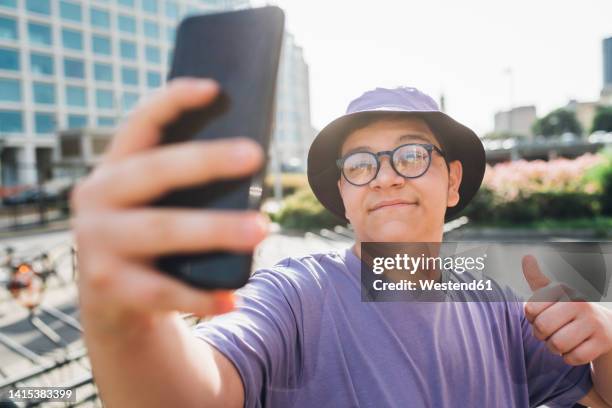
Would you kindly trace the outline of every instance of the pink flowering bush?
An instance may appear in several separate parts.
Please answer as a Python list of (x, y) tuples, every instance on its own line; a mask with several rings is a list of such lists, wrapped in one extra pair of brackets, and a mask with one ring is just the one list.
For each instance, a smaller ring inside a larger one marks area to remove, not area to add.
[(487, 166), (483, 182), (483, 186), (491, 190), (503, 201), (511, 201), (520, 196), (528, 196), (534, 193), (564, 193), (568, 192), (593, 194), (599, 190), (596, 181), (585, 182), (584, 177), (590, 169), (604, 162), (604, 157), (599, 154), (592, 154), (588, 153), (575, 159), (555, 159), (547, 162), (542, 160), (528, 161), (523, 160), (501, 163), (494, 166)]
[[(487, 166), (482, 186), (474, 199), (466, 209), (465, 214), (475, 222), (496, 223), (505, 223), (528, 222), (544, 218), (558, 219), (581, 218), (590, 218), (601, 214), (605, 203), (606, 183), (602, 181), (602, 174), (612, 174), (608, 169), (612, 169), (612, 159), (607, 154), (586, 154), (575, 159), (557, 159), (546, 162), (541, 160), (531, 161), (522, 160), (502, 163), (492, 166)], [(598, 176), (593, 176), (595, 169)]]

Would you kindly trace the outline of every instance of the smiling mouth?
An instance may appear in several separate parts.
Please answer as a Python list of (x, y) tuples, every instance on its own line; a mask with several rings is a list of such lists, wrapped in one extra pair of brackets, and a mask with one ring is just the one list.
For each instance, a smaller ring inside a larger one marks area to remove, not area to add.
[(412, 203), (400, 201), (396, 201), (398, 202), (386, 202), (380, 203), (373, 207), (370, 211), (371, 212), (372, 212), (383, 209), (396, 209), (408, 207), (412, 206), (416, 206), (416, 203)]

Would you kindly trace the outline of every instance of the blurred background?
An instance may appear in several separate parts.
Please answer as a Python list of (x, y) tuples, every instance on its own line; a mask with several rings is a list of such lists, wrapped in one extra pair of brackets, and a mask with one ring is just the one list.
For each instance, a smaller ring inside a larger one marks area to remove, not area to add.
[[(612, 142), (612, 28), (606, 18), (612, 11), (611, 2), (591, 0), (585, 3), (478, 1), (454, 2), (438, 0), (416, 5), (409, 2), (333, 2), (280, 0), (274, 3), (286, 9), (287, 24), (278, 80), (276, 121), (268, 171), (265, 211), (283, 228), (305, 230), (334, 227), (338, 223), (309, 194), (305, 173), (307, 151), (318, 130), (343, 113), (349, 101), (375, 86), (415, 86), (435, 97), (444, 111), (474, 129), (482, 139), (487, 152), (487, 175), (479, 196), (463, 215), (468, 217), (463, 230), (485, 226), (518, 230), (572, 230), (583, 237), (588, 229), (597, 237), (606, 237), (611, 226), (612, 202), (608, 147)], [(167, 0), (113, 0), (82, 3), (74, 0), (1, 0), (0, 11), (0, 234), (56, 223), (68, 218), (67, 196), (75, 181), (87, 174), (98, 161), (118, 123), (140, 98), (164, 82), (171, 62), (176, 25), (186, 15), (265, 5), (271, 2), (236, 0), (177, 1)]]
[(88, 174), (100, 159), (116, 127), (139, 99), (164, 83), (171, 63), (176, 26), (184, 16), (274, 4), (285, 9), (287, 20), (277, 87), (277, 111), (263, 209), (274, 221), (272, 234), (255, 251), (255, 267), (271, 266), (281, 258), (315, 251), (346, 248), (353, 241), (352, 229), (326, 211), (312, 195), (305, 176), (307, 151), (317, 131), (344, 112), (349, 101), (378, 86), (414, 86), (433, 96), (444, 111), (476, 131), (486, 148), (487, 169), (482, 189), (461, 217), (445, 226), (445, 240), (609, 241), (612, 231), (612, 22), (612, 1), (586, 0), (582, 2), (453, 0), (407, 1), (189, 0), (0, 0), (0, 283), (0, 392), (18, 384), (66, 385), (80, 388), (79, 405), (100, 405), (82, 344), (74, 281), (79, 274), (69, 222), (68, 196), (76, 181)]

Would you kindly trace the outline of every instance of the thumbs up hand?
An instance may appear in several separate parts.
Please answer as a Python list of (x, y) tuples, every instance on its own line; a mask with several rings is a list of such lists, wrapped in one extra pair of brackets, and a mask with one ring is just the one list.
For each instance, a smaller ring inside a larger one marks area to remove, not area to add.
[(571, 289), (561, 284), (552, 285), (550, 279), (543, 274), (539, 267), (536, 259), (531, 254), (522, 258), (522, 267), (525, 278), (534, 294), (526, 303), (524, 307), (526, 317), (533, 327), (534, 336), (540, 340), (544, 341), (551, 352), (561, 355), (566, 363), (572, 365), (579, 365), (588, 363), (600, 356), (612, 350), (612, 311), (598, 305), (583, 301), (568, 301), (575, 298)]

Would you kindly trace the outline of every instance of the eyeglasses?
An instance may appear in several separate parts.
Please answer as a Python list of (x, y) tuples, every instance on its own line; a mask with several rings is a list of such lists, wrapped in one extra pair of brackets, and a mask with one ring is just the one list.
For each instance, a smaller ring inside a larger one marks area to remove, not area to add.
[(417, 178), (423, 175), (429, 169), (431, 162), (431, 156), (433, 151), (437, 152), (446, 160), (444, 152), (436, 146), (431, 144), (405, 144), (397, 147), (391, 151), (369, 152), (356, 152), (350, 153), (337, 160), (337, 164), (345, 179), (351, 184), (358, 186), (366, 185), (376, 178), (381, 166), (381, 156), (389, 156), (391, 166), (396, 173), (405, 178)]

